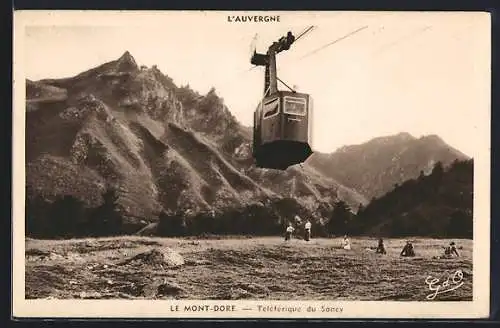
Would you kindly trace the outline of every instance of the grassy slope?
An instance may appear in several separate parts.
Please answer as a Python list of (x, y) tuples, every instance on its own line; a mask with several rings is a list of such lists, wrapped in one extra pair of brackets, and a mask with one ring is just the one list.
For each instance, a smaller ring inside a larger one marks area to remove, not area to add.
[[(309, 243), (297, 240), (286, 243), (277, 237), (246, 239), (241, 238), (214, 240), (176, 239), (134, 237), (116, 238), (51, 241), (30, 239), (26, 241), (26, 298), (33, 298), (99, 298), (228, 299), (336, 300), (400, 300), (424, 301), (430, 292), (425, 282), (427, 276), (442, 278), (444, 274), (462, 270), (465, 284), (459, 289), (438, 296), (435, 300), (472, 300), (472, 240), (455, 240), (461, 247), (461, 258), (445, 260), (433, 259), (449, 241), (445, 240), (415, 238), (414, 244), (417, 254), (416, 258), (400, 258), (399, 253), (405, 241), (401, 239), (389, 239), (385, 241), (388, 254), (382, 257), (364, 249), (377, 245), (374, 239), (352, 238), (353, 251), (339, 249), (340, 240), (330, 239), (314, 239)], [(186, 264), (177, 268), (161, 268), (151, 265), (133, 266), (118, 263), (139, 253), (155, 248), (168, 248), (178, 251), (184, 258)], [(159, 295), (158, 286), (171, 286), (170, 290)], [(38, 254), (44, 253), (52, 255), (52, 259), (42, 259)]]

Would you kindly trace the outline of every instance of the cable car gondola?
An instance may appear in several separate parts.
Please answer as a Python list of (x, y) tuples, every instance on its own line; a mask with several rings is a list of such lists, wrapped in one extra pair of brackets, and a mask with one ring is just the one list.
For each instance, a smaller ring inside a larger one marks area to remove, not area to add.
[[(285, 170), (290, 166), (302, 163), (313, 153), (310, 145), (311, 127), (312, 98), (309, 94), (297, 92), (289, 87), (277, 77), (276, 56), (279, 52), (288, 50), (295, 40), (292, 33), (288, 32), (287, 36), (281, 38), (278, 42), (274, 42), (268, 49), (267, 54), (259, 54), (254, 49), (251, 59), (252, 64), (265, 67), (264, 90), (263, 98), (254, 113), (253, 148), (253, 155), (257, 167), (262, 168)], [(278, 90), (278, 80), (288, 87), (290, 91)]]

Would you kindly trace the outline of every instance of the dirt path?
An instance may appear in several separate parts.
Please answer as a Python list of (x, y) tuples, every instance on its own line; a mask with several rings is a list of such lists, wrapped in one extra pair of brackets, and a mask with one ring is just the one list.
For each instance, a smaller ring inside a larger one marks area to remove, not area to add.
[[(117, 238), (70, 240), (60, 241), (26, 240), (26, 298), (89, 298), (236, 299), (313, 300), (407, 300), (424, 301), (431, 292), (424, 281), (429, 275), (440, 279), (459, 270), (463, 272), (463, 286), (456, 290), (438, 295), (435, 300), (472, 300), (472, 240), (455, 240), (461, 248), (461, 258), (447, 260), (432, 258), (441, 254), (441, 247), (447, 244), (448, 240), (416, 239), (414, 243), (417, 254), (415, 258), (399, 258), (399, 252), (405, 240), (396, 239), (386, 240), (387, 256), (378, 255), (367, 249), (376, 245), (375, 240), (353, 238), (353, 250), (347, 251), (339, 248), (339, 239), (314, 239), (308, 243), (297, 239), (287, 243), (279, 238), (200, 240), (130, 237)], [(159, 253), (165, 254), (163, 261)]]

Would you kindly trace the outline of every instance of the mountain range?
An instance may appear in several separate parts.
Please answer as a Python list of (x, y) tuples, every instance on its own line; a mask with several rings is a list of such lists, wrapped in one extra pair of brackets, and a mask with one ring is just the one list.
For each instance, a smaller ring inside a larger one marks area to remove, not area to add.
[(321, 173), (341, 183), (345, 186), (358, 192), (368, 199), (382, 196), (393, 188), (397, 184), (418, 177), (422, 170), (426, 176), (430, 173), (437, 162), (441, 162), (446, 168), (455, 160), (468, 160), (467, 156), (447, 144), (438, 135), (430, 135), (417, 138), (405, 132), (395, 135), (375, 138), (365, 143), (358, 145), (345, 146), (330, 154), (315, 153), (308, 163)]
[(26, 81), (26, 179), (27, 197), (40, 196), (49, 200), (64, 195), (74, 196), (90, 207), (102, 202), (102, 194), (111, 186), (118, 191), (120, 210), (130, 219), (151, 220), (162, 211), (176, 211), (197, 212), (247, 206), (290, 197), (315, 216), (319, 207), (330, 206), (337, 200), (342, 199), (354, 209), (391, 190), (395, 184), (417, 177), (421, 171), (428, 173), (437, 161), (447, 165), (458, 159), (468, 158), (435, 135), (416, 138), (406, 133), (377, 138), (360, 145), (346, 146), (330, 154), (316, 153), (303, 165), (280, 171), (255, 168), (251, 154), (252, 129), (239, 123), (213, 88), (204, 96), (187, 86), (178, 86), (155, 66), (139, 66), (128, 51), (117, 59), (68, 78)]

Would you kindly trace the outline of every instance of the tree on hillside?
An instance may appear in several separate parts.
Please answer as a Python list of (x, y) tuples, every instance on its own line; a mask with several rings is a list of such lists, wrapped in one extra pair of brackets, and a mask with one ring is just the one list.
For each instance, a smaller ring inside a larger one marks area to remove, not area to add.
[(48, 211), (50, 210), (51, 204), (40, 195), (37, 195), (33, 197), (27, 197), (26, 201), (25, 210), (25, 227), (26, 235), (36, 237), (43, 237), (50, 232), (50, 228), (51, 224), (48, 221)]
[(207, 96), (216, 96), (216, 91), (215, 87), (211, 87), (207, 94)]
[(248, 206), (247, 206), (244, 212), (247, 223), (247, 233), (251, 234), (264, 235), (273, 235), (280, 234), (283, 230), (283, 222), (285, 222), (286, 218), (281, 212), (280, 205), (276, 204), (270, 208), (265, 207), (260, 205), (253, 204)]
[(441, 162), (437, 162), (429, 176), (422, 174), (417, 178), (403, 182), (400, 186), (377, 199), (373, 199), (356, 217), (354, 226), (359, 227), (362, 233), (400, 236), (414, 235), (440, 237), (457, 237), (472, 238), (473, 175), (473, 163), (471, 159), (466, 161), (456, 161), (446, 170)]
[(451, 214), (449, 224), (447, 231), (450, 237), (467, 238), (473, 238), (473, 222), (472, 213), (469, 214), (464, 211), (456, 210)]
[(61, 198), (56, 199), (49, 208), (47, 227), (45, 233), (47, 237), (73, 237), (79, 235), (81, 225), (85, 222), (86, 216), (84, 204), (78, 199), (70, 195), (66, 195)]
[(186, 224), (185, 219), (183, 213), (179, 211), (175, 213), (171, 213), (164, 211), (162, 211), (159, 216), (158, 230), (159, 236), (184, 236), (186, 233)]
[(334, 205), (334, 209), (330, 219), (327, 224), (327, 229), (329, 233), (333, 235), (337, 235), (346, 234), (348, 229), (350, 226), (353, 215), (347, 203), (342, 200), (338, 200)]
[(119, 197), (115, 188), (108, 188), (102, 196), (103, 202), (101, 205), (91, 211), (88, 226), (89, 234), (97, 236), (104, 236), (115, 235), (121, 233), (123, 218), (119, 211), (118, 202)]
[(202, 113), (212, 113), (217, 109), (221, 108), (221, 107), (223, 103), (221, 98), (217, 96), (215, 89), (215, 88), (212, 87), (208, 93), (200, 100), (197, 106), (197, 109)]
[(358, 208), (356, 213), (360, 213), (363, 212), (363, 211), (365, 207), (362, 203), (359, 203)]
[(440, 184), (445, 172), (445, 170), (443, 165), (441, 162), (437, 162), (434, 166), (432, 171), (429, 177), (432, 185), (435, 186), (439, 185)]
[(442, 162), (438, 161), (434, 166), (431, 174), (438, 175), (443, 175), (444, 171), (444, 167)]
[(190, 218), (189, 222), (190, 234), (198, 235), (207, 234), (213, 234), (218, 233), (216, 223), (215, 213), (211, 211), (205, 211), (197, 214)]
[(185, 85), (187, 86), (182, 86), (176, 90), (176, 96), (178, 100), (182, 103), (185, 108), (190, 108), (194, 106), (197, 102), (200, 96), (199, 94), (190, 88), (189, 84)]

